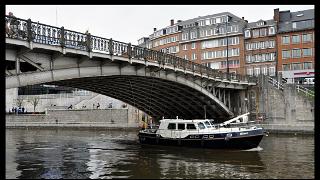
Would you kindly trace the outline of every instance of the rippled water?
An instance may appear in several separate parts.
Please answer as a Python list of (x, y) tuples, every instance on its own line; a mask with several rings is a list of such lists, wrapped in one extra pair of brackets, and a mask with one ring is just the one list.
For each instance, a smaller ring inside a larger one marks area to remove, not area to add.
[(259, 147), (254, 149), (242, 151), (240, 150), (219, 150), (195, 148), (175, 147), (144, 145), (139, 145), (137, 137), (137, 132), (123, 131), (71, 130), (43, 130), (6, 129), (6, 178), (77, 178), (81, 179), (86, 178), (104, 178), (108, 179), (113, 178), (292, 178), (296, 179), (307, 178), (314, 178), (314, 136), (306, 136), (280, 135), (271, 134), (267, 137), (264, 137)]

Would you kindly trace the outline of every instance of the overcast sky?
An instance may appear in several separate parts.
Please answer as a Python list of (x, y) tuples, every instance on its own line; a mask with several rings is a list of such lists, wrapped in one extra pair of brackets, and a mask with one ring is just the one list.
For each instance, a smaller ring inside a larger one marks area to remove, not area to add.
[(229, 12), (239, 17), (243, 17), (250, 22), (253, 22), (261, 19), (266, 20), (273, 18), (273, 10), (278, 7), (280, 11), (289, 10), (292, 12), (309, 9), (313, 9), (315, 5), (6, 5), (6, 16), (10, 11), (17, 17), (24, 19), (30, 18), (33, 21), (60, 27), (63, 26), (67, 29), (84, 32), (88, 29), (91, 34), (124, 42), (130, 42), (137, 45), (137, 40), (142, 37), (146, 37), (153, 33), (153, 27), (160, 29), (170, 25), (170, 20), (174, 19), (175, 23), (178, 20), (187, 20), (192, 18), (224, 12)]

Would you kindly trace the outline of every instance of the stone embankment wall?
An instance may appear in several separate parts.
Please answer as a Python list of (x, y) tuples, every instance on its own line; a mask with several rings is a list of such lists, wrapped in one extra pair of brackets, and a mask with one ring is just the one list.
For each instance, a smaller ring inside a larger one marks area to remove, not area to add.
[(17, 115), (6, 115), (6, 127), (95, 127), (118, 128), (135, 128), (139, 127), (138, 119), (130, 118), (129, 110), (127, 109), (105, 109), (83, 110), (48, 110), (46, 115), (41, 115), (31, 114), (25, 115), (21, 114)]
[(274, 131), (281, 131), (286, 132), (290, 131), (313, 132), (314, 130), (314, 102), (300, 94), (299, 95), (296, 89), (294, 84), (284, 84), (284, 90), (282, 91), (276, 88), (269, 84), (265, 78), (261, 77), (261, 85), (259, 89), (260, 92), (257, 93), (259, 98), (259, 111), (266, 115), (267, 119), (263, 121), (264, 127), (269, 130)]

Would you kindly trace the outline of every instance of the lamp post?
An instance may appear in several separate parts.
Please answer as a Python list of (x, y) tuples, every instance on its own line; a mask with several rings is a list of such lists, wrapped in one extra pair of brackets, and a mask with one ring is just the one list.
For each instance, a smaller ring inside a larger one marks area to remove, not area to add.
[(228, 55), (228, 25), (229, 19), (230, 21), (232, 17), (228, 15), (227, 14), (226, 24), (225, 22), (226, 28), (226, 34), (227, 48), (227, 57), (226, 61), (227, 67), (227, 80), (230, 80), (229, 72), (229, 68)]

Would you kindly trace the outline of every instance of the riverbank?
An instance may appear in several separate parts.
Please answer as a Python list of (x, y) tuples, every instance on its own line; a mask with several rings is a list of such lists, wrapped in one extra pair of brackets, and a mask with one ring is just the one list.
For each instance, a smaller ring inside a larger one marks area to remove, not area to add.
[(275, 134), (275, 133), (280, 134), (314, 134), (314, 125), (297, 125), (279, 124), (260, 124), (260, 126), (264, 128), (267, 132)]
[[(22, 129), (77, 129), (81, 129), (88, 130), (86, 129), (108, 130), (116, 130), (133, 131), (137, 131), (141, 128), (136, 125), (138, 124), (116, 124), (96, 122), (69, 123), (58, 123), (32, 122), (16, 122), (14, 123), (6, 122), (6, 128), (9, 129), (13, 128)], [(314, 126), (292, 126), (281, 124), (260, 124), (265, 130), (271, 134), (308, 134), (313, 135), (314, 133)]]

